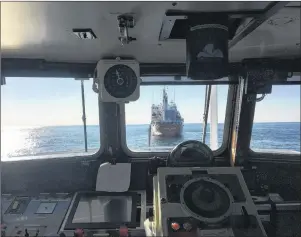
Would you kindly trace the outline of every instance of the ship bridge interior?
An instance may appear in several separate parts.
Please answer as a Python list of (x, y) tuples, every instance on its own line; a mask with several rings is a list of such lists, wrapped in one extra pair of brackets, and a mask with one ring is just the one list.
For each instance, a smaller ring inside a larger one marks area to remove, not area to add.
[(1, 236), (49, 237), (120, 236), (210, 236), (242, 237), (246, 236), (299, 237), (301, 232), (300, 101), (300, 67), (301, 63), (300, 42), (300, 2), (262, 1), (199, 2), (179, 1), (153, 2), (1, 2)]

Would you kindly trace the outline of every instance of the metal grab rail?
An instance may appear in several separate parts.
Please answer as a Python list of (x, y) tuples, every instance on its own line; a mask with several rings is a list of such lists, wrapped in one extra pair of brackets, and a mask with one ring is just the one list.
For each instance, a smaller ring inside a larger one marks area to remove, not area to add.
[(84, 86), (84, 80), (89, 80), (89, 78), (75, 78), (75, 80), (80, 80), (81, 82), (81, 91), (82, 107), (82, 118), (84, 130), (84, 136), (85, 148), (85, 152), (89, 151), (88, 150), (87, 145), (87, 135), (86, 118), (85, 103)]
[(203, 128), (202, 141), (205, 145), (206, 140), (206, 136), (207, 122), (208, 118), (209, 108), (211, 93), (211, 85), (206, 85), (205, 99), (205, 103), (203, 117)]

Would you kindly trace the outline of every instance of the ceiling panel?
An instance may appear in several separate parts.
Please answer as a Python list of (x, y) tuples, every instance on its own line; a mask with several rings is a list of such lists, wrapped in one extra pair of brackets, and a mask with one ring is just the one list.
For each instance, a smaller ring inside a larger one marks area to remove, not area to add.
[[(266, 7), (269, 2), (178, 2), (175, 6), (170, 2), (1, 2), (1, 52), (3, 58), (36, 58), (64, 62), (95, 62), (104, 56), (133, 56), (141, 63), (182, 63), (186, 61), (185, 41), (169, 42), (158, 41), (162, 22), (165, 11), (171, 9), (176, 9), (200, 11), (225, 11), (260, 10)], [(290, 55), (298, 54), (300, 47), (300, 8), (288, 8), (282, 10), (269, 21), (265, 23), (233, 48), (230, 52), (230, 61), (238, 61), (245, 57), (277, 56), (285, 54)], [(132, 42), (128, 45), (122, 46), (118, 39), (117, 16), (124, 13), (133, 13), (137, 22), (135, 28), (130, 30), (130, 36), (137, 38), (137, 41)], [(94, 40), (81, 40), (71, 33), (73, 28), (92, 28), (98, 38)]]

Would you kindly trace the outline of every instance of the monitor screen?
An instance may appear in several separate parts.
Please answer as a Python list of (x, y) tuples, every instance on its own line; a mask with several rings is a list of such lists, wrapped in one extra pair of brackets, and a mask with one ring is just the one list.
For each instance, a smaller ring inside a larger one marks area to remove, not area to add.
[(133, 203), (132, 196), (81, 196), (79, 202), (72, 220), (72, 223), (116, 223), (120, 223), (131, 222), (132, 214), (132, 205)]

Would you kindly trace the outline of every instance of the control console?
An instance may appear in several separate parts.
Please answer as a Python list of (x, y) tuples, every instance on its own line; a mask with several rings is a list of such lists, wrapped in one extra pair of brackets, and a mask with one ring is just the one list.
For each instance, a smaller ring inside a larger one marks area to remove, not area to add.
[(71, 195), (64, 193), (58, 193), (56, 194), (43, 194), (27, 196), (2, 195), (2, 227), (1, 225), (2, 232), (2, 236), (25, 237), (56, 236), (59, 229), (70, 204), (72, 197)]
[(164, 167), (158, 169), (157, 176), (154, 176), (154, 210), (155, 236), (168, 236), (175, 237), (180, 236), (184, 233), (193, 236), (215, 236), (226, 237), (266, 236), (266, 234), (257, 212), (256, 207), (249, 192), (239, 168), (227, 167), (194, 168), (188, 167), (174, 168)]
[[(117, 235), (120, 236), (129, 234), (143, 236), (144, 234), (144, 223), (145, 222), (147, 210), (151, 208), (146, 206), (146, 195), (144, 191), (118, 193), (100, 192), (80, 192), (73, 194), (62, 193), (52, 194), (43, 194), (27, 196), (17, 196), (9, 194), (2, 194), (2, 201), (1, 236), (12, 237), (40, 237), (47, 236), (52, 237), (61, 236), (59, 237), (107, 236)], [(79, 233), (85, 233), (84, 235)]]

